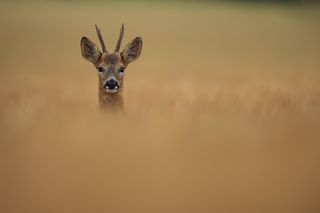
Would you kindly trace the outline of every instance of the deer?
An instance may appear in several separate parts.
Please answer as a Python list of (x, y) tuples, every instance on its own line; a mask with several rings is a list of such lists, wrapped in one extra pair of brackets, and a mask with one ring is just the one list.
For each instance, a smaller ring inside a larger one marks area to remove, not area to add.
[(89, 62), (93, 64), (98, 74), (98, 96), (100, 109), (116, 109), (123, 110), (124, 105), (123, 96), (124, 79), (125, 71), (128, 65), (132, 62), (138, 59), (141, 53), (142, 47), (142, 37), (136, 37), (127, 44), (124, 49), (120, 53), (120, 49), (123, 38), (124, 32), (124, 26), (122, 23), (119, 36), (115, 49), (112, 53), (108, 52), (99, 27), (95, 25), (97, 35), (101, 45), (102, 51), (100, 51), (97, 45), (86, 37), (82, 37), (80, 44), (82, 56)]

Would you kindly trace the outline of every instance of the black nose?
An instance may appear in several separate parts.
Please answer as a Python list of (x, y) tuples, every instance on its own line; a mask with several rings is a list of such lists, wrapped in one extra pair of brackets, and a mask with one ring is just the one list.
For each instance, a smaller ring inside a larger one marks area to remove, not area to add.
[(113, 90), (119, 87), (118, 82), (113, 79), (111, 79), (107, 81), (105, 85), (105, 88)]

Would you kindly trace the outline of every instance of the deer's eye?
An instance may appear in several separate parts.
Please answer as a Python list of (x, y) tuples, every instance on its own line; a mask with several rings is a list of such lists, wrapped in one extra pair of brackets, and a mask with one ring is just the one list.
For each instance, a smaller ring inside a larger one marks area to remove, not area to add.
[(122, 66), (119, 70), (119, 73), (122, 74), (125, 72), (125, 68), (123, 67)]
[(99, 71), (97, 72), (104, 72), (104, 69), (101, 67), (100, 66), (97, 70)]

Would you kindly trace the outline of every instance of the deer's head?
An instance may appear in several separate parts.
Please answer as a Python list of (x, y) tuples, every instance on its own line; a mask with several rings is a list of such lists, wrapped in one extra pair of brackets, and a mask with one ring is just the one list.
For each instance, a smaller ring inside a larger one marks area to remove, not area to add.
[(123, 80), (126, 68), (128, 64), (139, 58), (142, 48), (142, 41), (141, 37), (137, 37), (127, 44), (123, 51), (120, 53), (120, 48), (123, 37), (124, 31), (124, 26), (121, 27), (120, 32), (119, 38), (115, 49), (113, 53), (109, 53), (106, 48), (105, 44), (102, 37), (100, 29), (95, 25), (98, 37), (100, 41), (102, 49), (102, 53), (99, 49), (95, 43), (90, 40), (86, 37), (82, 37), (81, 42), (81, 52), (83, 57), (94, 65), (98, 73), (99, 77), (100, 83), (107, 93), (116, 93), (122, 90)]

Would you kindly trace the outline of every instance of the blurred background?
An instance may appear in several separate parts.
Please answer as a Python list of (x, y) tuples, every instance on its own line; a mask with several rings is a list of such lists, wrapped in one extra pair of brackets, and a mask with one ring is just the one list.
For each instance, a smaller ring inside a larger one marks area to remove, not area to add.
[[(320, 39), (320, 5), (314, 1), (249, 1), (208, 1), (177, 0), (173, 1), (105, 1), (22, 0), (18, 1), (0, 1), (0, 213), (69, 212), (116, 212), (185, 212), (291, 212), (320, 212), (320, 177), (319, 167), (320, 159)], [(108, 49), (112, 50), (115, 46), (122, 22), (126, 25), (123, 46), (136, 36), (141, 36), (144, 42), (141, 57), (129, 66), (126, 72), (124, 93), (125, 113), (103, 113), (99, 111), (97, 89), (98, 80), (95, 68), (81, 57), (80, 40), (84, 35), (99, 44), (93, 24), (99, 24)]]

